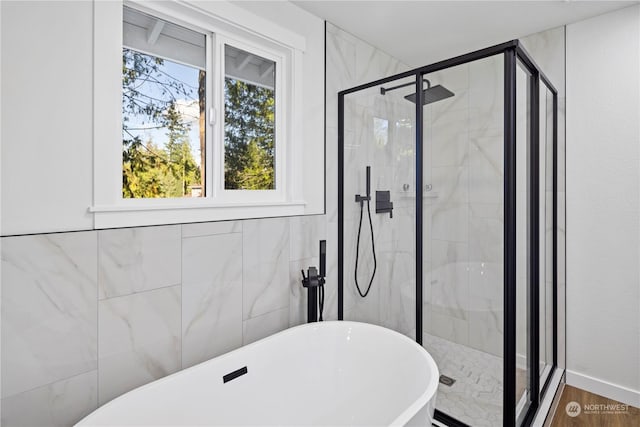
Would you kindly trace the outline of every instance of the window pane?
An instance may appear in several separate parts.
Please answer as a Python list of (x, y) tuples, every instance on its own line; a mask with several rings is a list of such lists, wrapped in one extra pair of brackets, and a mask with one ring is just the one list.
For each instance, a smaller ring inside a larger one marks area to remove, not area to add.
[(240, 189), (261, 190), (275, 190), (275, 62), (229, 45), (225, 45), (225, 119), (224, 128), (225, 132), (224, 149), (225, 189), (232, 190)]
[(124, 16), (124, 38), (122, 74), (123, 104), (123, 130), (122, 137), (123, 161), (122, 192), (123, 198), (148, 198), (201, 197), (205, 195), (204, 181), (205, 129), (204, 122), (206, 73), (199, 65), (205, 63), (205, 36), (176, 25), (125, 7)]

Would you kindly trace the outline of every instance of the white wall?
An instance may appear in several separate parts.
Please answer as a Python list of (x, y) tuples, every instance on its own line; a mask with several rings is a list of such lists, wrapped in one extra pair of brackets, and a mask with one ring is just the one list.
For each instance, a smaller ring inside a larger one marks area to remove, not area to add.
[(92, 228), (92, 216), (86, 211), (92, 200), (92, 33), (93, 14), (91, 2), (2, 2), (2, 117), (1, 121), (2, 143), (2, 235), (10, 234), (83, 229)]
[(640, 84), (640, 6), (635, 6), (567, 26), (567, 358), (567, 383), (640, 407), (640, 185)]

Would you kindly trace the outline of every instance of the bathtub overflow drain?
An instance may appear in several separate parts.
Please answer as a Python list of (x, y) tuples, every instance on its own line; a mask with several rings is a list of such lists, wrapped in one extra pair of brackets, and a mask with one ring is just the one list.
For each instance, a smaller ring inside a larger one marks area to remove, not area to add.
[(439, 382), (447, 386), (452, 386), (456, 381), (456, 380), (445, 375), (440, 375), (439, 380)]

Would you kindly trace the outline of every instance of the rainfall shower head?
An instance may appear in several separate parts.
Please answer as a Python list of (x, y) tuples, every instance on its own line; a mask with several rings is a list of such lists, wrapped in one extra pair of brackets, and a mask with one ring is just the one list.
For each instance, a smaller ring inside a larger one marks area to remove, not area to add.
[[(423, 90), (423, 105), (425, 105), (445, 99), (454, 96), (454, 93), (450, 91), (441, 85), (437, 85)], [(408, 95), (407, 94), (404, 98), (414, 103), (416, 102), (416, 92)]]
[[(432, 86), (429, 80), (425, 79), (423, 81), (427, 84), (427, 88), (423, 90), (423, 105), (425, 105), (445, 99), (454, 96), (455, 94), (441, 85)], [(413, 82), (389, 88), (380, 87), (380, 92), (383, 96), (389, 91), (412, 85), (416, 85)], [(411, 93), (413, 94), (406, 95), (404, 98), (414, 103), (416, 102), (416, 93)]]

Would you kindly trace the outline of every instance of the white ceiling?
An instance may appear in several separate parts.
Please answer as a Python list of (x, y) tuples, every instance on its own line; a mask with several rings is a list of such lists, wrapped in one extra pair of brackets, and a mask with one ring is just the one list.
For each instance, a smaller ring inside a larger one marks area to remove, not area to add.
[(298, 6), (328, 21), (396, 57), (411, 67), (417, 67), (552, 28), (578, 21), (638, 3), (634, 1), (567, 1), (563, 0), (529, 1), (388, 1), (292, 1)]

